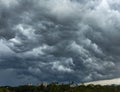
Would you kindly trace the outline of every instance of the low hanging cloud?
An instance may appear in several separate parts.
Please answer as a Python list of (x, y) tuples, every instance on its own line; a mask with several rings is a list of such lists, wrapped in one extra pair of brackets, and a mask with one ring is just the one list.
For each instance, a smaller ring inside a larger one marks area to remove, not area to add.
[(111, 1), (113, 0), (24, 0), (26, 1), (20, 0), (0, 0), (0, 73), (0, 81), (1, 81), (0, 85), (17, 85), (29, 83), (34, 83), (34, 84), (45, 81), (48, 82), (55, 81), (64, 82), (73, 81), (78, 82), (83, 82), (95, 80), (106, 79), (120, 77), (119, 67), (120, 43), (119, 45), (120, 38), (119, 33), (120, 35), (120, 20), (119, 22), (120, 17), (120, 13), (119, 6), (120, 2), (117, 0)]

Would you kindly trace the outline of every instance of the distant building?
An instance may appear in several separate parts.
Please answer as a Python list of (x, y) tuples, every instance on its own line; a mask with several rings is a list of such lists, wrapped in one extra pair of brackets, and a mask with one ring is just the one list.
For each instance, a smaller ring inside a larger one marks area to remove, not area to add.
[(75, 87), (79, 85), (76, 84), (71, 84), (70, 87)]
[(31, 86), (32, 86), (32, 83), (29, 83), (26, 85)]
[(44, 85), (42, 86), (46, 87), (48, 86), (48, 83), (46, 82), (42, 82), (44, 83), (39, 83), (38, 86)]
[(41, 83), (43, 84), (43, 86), (47, 87), (48, 85), (48, 83), (46, 82)]

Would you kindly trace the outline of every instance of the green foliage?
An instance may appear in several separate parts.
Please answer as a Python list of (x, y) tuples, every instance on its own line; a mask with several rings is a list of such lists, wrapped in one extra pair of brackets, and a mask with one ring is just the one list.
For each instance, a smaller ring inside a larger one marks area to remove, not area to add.
[(8, 92), (10, 91), (6, 88), (0, 88), (0, 92)]
[(53, 83), (46, 85), (42, 84), (38, 86), (33, 86), (27, 85), (16, 87), (2, 87), (0, 88), (0, 92), (120, 92), (120, 84), (119, 86), (115, 85), (108, 86), (94, 85), (90, 84), (92, 85), (86, 85), (88, 86), (82, 85), (74, 86), (73, 82), (72, 84), (60, 84), (56, 82), (53, 82)]

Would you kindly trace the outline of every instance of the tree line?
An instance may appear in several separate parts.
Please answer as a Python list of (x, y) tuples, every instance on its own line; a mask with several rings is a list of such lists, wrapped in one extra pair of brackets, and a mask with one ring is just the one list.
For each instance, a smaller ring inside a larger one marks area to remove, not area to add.
[(12, 87), (8, 86), (0, 87), (0, 92), (120, 92), (120, 85), (109, 85), (103, 86), (99, 85), (95, 85), (89, 84), (91, 85), (86, 85), (82, 84), (84, 85), (69, 84), (60, 84), (56, 82), (52, 82), (54, 83), (51, 83), (47, 85), (42, 84), (40, 85), (35, 86), (31, 85), (25, 85), (16, 87)]

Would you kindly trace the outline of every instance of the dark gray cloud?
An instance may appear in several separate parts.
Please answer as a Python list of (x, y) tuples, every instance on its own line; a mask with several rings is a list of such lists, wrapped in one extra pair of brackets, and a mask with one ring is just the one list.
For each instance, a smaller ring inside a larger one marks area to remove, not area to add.
[(20, 0), (0, 0), (0, 73), (0, 81), (1, 81), (0, 85), (17, 85), (29, 83), (38, 83), (44, 81), (50, 82), (53, 81), (65, 82), (69, 81), (82, 82), (103, 79), (120, 77), (119, 67), (120, 63), (119, 64), (120, 57), (119, 59), (120, 51), (119, 45), (120, 37), (119, 38), (120, 30), (120, 20), (119, 22), (120, 15), (119, 6), (120, 2), (117, 0), (111, 1), (113, 0), (61, 0), (24, 0), (26, 1)]

